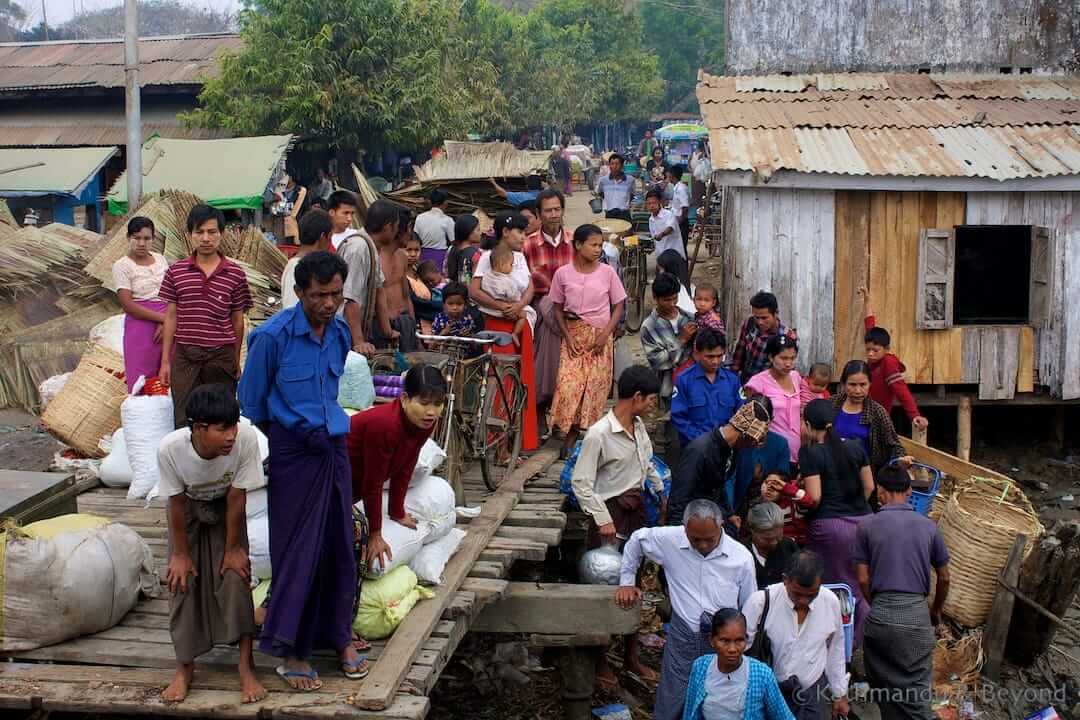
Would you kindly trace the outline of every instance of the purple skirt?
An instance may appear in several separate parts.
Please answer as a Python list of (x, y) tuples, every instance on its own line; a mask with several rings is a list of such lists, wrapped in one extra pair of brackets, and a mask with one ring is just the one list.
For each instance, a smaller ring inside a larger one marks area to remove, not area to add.
[[(125, 314), (123, 342), (125, 377), (129, 393), (139, 376), (151, 377), (159, 375), (162, 353), (162, 344), (154, 339), (159, 324)], [(164, 313), (168, 304), (159, 300), (134, 300), (139, 306), (152, 311)]]
[(807, 547), (821, 556), (824, 562), (823, 584), (843, 583), (849, 586), (857, 601), (855, 615), (854, 638), (854, 648), (861, 647), (864, 622), (870, 611), (869, 599), (863, 597), (852, 561), (853, 549), (859, 524), (871, 515), (864, 516), (833, 518), (814, 520), (809, 523)]
[(447, 249), (440, 249), (423, 247), (421, 251), (420, 262), (430, 260), (435, 263), (436, 267), (442, 272), (445, 266), (444, 262), (448, 251)]

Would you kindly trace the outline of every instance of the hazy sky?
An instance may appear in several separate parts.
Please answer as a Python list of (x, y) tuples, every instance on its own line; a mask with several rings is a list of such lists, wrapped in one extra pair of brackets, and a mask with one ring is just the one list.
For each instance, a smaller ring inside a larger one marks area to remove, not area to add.
[[(70, 19), (76, 11), (89, 11), (102, 9), (122, 4), (122, 1), (114, 0), (16, 0), (27, 12), (30, 25), (35, 25), (39, 23), (42, 17), (42, 2), (43, 2), (50, 26), (61, 24)], [(186, 4), (201, 7), (208, 7), (219, 11), (226, 10), (232, 12), (236, 10), (239, 4), (234, 0), (181, 0)]]

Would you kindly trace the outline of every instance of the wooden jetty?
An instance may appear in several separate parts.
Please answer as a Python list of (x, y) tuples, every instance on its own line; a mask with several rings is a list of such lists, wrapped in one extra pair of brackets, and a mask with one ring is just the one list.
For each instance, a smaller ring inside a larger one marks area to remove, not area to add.
[[(170, 681), (176, 663), (168, 630), (168, 601), (162, 598), (142, 600), (118, 625), (103, 632), (35, 650), (12, 653), (0, 667), (0, 709), (227, 718), (308, 718), (348, 717), (420, 720), (430, 711), (429, 694), (465, 634), (485, 607), (514, 592), (516, 584), (536, 587), (536, 583), (511, 583), (505, 579), (515, 560), (543, 561), (550, 547), (559, 545), (567, 517), (562, 513), (555, 450), (542, 450), (530, 457), (495, 493), (487, 492), (476, 469), (463, 477), (468, 503), (481, 505), (481, 513), (461, 526), (468, 533), (448, 565), (434, 599), (421, 601), (387, 641), (372, 643), (370, 675), (360, 682), (342, 678), (333, 654), (318, 655), (313, 662), (324, 684), (316, 693), (293, 693), (273, 671), (278, 660), (256, 652), (255, 660), (269, 695), (261, 704), (241, 705), (236, 675), (237, 650), (221, 646), (199, 659), (191, 693), (183, 704), (164, 704), (159, 693)], [(122, 490), (95, 488), (78, 496), (78, 511), (106, 516), (133, 527), (151, 546), (161, 572), (166, 560), (167, 528), (163, 502), (128, 501)], [(609, 598), (610, 588), (595, 588)]]

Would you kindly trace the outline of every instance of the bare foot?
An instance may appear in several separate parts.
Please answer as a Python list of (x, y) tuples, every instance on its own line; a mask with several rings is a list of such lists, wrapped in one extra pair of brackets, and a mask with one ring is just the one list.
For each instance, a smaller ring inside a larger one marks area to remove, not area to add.
[(194, 670), (194, 663), (179, 665), (173, 679), (169, 686), (162, 693), (162, 698), (165, 702), (172, 703), (180, 703), (186, 699), (193, 678)]
[(254, 619), (255, 625), (260, 627), (264, 624), (267, 612), (266, 608), (264, 606), (260, 606), (255, 608), (254, 613)]
[(241, 668), (239, 672), (241, 681), (242, 699), (242, 703), (247, 704), (259, 702), (267, 696), (267, 691), (258, 679), (253, 671), (247, 668)]

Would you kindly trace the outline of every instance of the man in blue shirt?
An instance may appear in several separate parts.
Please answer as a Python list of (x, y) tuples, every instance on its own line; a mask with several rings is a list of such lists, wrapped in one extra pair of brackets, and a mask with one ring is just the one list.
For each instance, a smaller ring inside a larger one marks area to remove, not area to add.
[(262, 652), (285, 659), (276, 672), (294, 689), (308, 691), (322, 686), (308, 659), (315, 650), (330, 648), (338, 652), (343, 673), (356, 680), (367, 674), (367, 664), (353, 645), (351, 631), (353, 602), (357, 589), (357, 569), (353, 551), (355, 535), (352, 513), (352, 482), (346, 443), (349, 420), (337, 402), (339, 382), (352, 341), (349, 325), (335, 315), (341, 305), (348, 267), (339, 256), (323, 251), (307, 254), (295, 268), (297, 305), (275, 315), (249, 335), (247, 360), (238, 391), (243, 413), (268, 435), (270, 447), (268, 499), (271, 508), (269, 534), (273, 584), (260, 646)]
[(726, 349), (726, 341), (723, 336), (709, 329), (702, 328), (696, 333), (693, 352), (694, 362), (678, 376), (671, 402), (671, 418), (683, 448), (698, 437), (726, 423), (742, 403), (740, 395), (740, 381), (734, 373), (721, 367)]
[(524, 204), (528, 202), (537, 200), (541, 191), (541, 182), (539, 176), (531, 175), (526, 178), (526, 191), (508, 191), (497, 183), (494, 178), (488, 178), (496, 194), (506, 200), (513, 208), (518, 209)]

